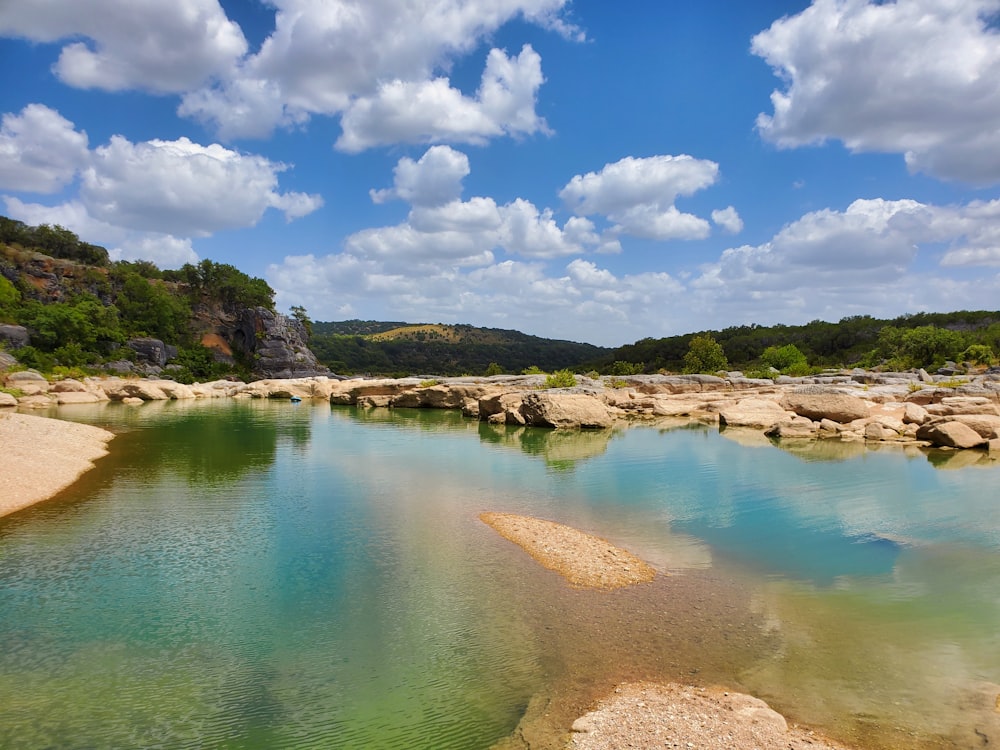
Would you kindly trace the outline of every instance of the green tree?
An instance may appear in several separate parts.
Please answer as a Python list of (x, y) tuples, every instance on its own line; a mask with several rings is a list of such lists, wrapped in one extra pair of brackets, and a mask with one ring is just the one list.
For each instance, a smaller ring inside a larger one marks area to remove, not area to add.
[(486, 369), (485, 374), (487, 377), (504, 374), (504, 370), (498, 363), (494, 362), (490, 362)]
[(683, 359), (685, 373), (712, 373), (728, 369), (728, 361), (722, 346), (710, 335), (704, 334), (694, 336), (690, 342), (688, 350)]
[(122, 326), (129, 336), (150, 336), (172, 343), (181, 342), (187, 335), (188, 322), (191, 314), (190, 307), (186, 301), (166, 289), (160, 282), (147, 279), (131, 271), (126, 277), (116, 304), (120, 314)]
[(5, 277), (0, 274), (0, 322), (5, 322), (14, 320), (15, 312), (21, 300), (21, 294), (13, 284)]

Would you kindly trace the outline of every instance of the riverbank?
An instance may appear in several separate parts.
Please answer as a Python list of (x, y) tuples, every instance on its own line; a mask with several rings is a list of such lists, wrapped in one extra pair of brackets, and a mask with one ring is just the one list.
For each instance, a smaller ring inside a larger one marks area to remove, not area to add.
[(4, 516), (50, 498), (71, 485), (83, 474), (94, 466), (94, 461), (108, 454), (107, 443), (115, 436), (111, 432), (93, 426), (24, 414), (0, 412), (0, 445), (4, 446), (0, 454), (0, 516)]

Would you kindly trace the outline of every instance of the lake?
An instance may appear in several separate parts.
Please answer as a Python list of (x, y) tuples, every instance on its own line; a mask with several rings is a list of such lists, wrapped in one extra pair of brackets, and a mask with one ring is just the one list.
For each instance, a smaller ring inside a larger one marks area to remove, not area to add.
[[(862, 747), (966, 748), (1000, 738), (1000, 463), (978, 452), (936, 452), (835, 442), (770, 442), (755, 432), (678, 425), (589, 432), (497, 427), (436, 410), (371, 410), (282, 402), (225, 400), (59, 408), (50, 415), (107, 426), (121, 434), (97, 468), (55, 499), (0, 521), (0, 748), (462, 748), (519, 747), (509, 736), (516, 727), (539, 747), (558, 747), (562, 731), (620, 680), (646, 679), (724, 686), (758, 695), (790, 718)], [(477, 520), (487, 510), (538, 516), (592, 532), (646, 559), (662, 572), (653, 583), (612, 592), (577, 591)]]

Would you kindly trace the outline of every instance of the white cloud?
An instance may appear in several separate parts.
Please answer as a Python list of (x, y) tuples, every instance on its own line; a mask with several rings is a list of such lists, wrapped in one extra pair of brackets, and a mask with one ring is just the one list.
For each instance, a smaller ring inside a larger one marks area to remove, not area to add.
[(719, 210), (714, 210), (711, 215), (712, 221), (726, 231), (732, 234), (738, 234), (743, 228), (743, 222), (736, 209), (732, 206), (728, 206), (727, 208)]
[(22, 37), (37, 42), (55, 42), (66, 39), (74, 40), (64, 47), (54, 68), (56, 76), (71, 86), (115, 91), (134, 88), (163, 92), (181, 92), (202, 84), (211, 77), (226, 74), (247, 51), (247, 45), (239, 26), (228, 19), (216, 0), (174, 0), (168, 3), (152, 0), (32, 0), (0, 3), (0, 35)]
[(914, 0), (876, 3), (863, 0), (815, 0), (809, 8), (794, 16), (782, 18), (753, 38), (752, 51), (765, 59), (788, 86), (771, 94), (774, 114), (758, 116), (758, 127), (763, 136), (785, 148), (837, 139), (854, 151), (903, 153), (910, 170), (981, 185), (1000, 182), (1000, 34), (986, 22), (1000, 10), (999, 0)]
[(417, 162), (405, 156), (398, 163), (394, 170), (394, 188), (369, 192), (374, 202), (381, 203), (387, 200), (397, 198), (417, 206), (439, 206), (457, 199), (462, 193), (462, 181), (470, 172), (468, 156), (447, 146), (432, 146)]
[[(534, 94), (542, 81), (537, 56), (532, 50), (512, 59), (495, 50), (488, 59), (482, 85), (475, 99), (461, 95), (441, 73), (447, 73), (451, 60), (469, 53), (504, 24), (519, 17), (573, 39), (582, 39), (582, 33), (561, 15), (568, 0), (275, 0), (275, 28), (256, 54), (246, 57), (233, 75), (212, 86), (188, 93), (179, 111), (212, 124), (227, 137), (264, 136), (275, 126), (303, 121), (313, 115), (348, 115), (339, 147), (352, 152), (395, 138), (409, 142), (434, 142), (447, 138), (471, 143), (504, 133), (517, 134), (543, 130), (543, 123), (534, 112)], [(435, 106), (451, 118), (419, 109), (418, 104)]]
[(579, 215), (604, 214), (617, 225), (614, 231), (645, 238), (659, 240), (704, 238), (711, 229), (705, 219), (679, 211), (673, 204), (679, 196), (688, 196), (715, 183), (718, 176), (718, 163), (685, 155), (675, 156), (662, 155), (644, 158), (627, 157), (604, 167), (600, 172), (574, 176), (559, 194), (568, 207)]
[(120, 136), (113, 136), (108, 145), (97, 148), (92, 154), (91, 165), (82, 172), (81, 200), (95, 218), (122, 227), (187, 236), (206, 236), (223, 229), (251, 226), (258, 222), (267, 208), (273, 206), (284, 211), (289, 219), (299, 217), (322, 205), (319, 197), (276, 193), (278, 174), (288, 167), (259, 156), (242, 154), (215, 144), (204, 146), (183, 138), (173, 141), (154, 140), (135, 144)]
[(72, 181), (78, 170), (86, 164), (88, 157), (88, 139), (86, 133), (75, 130), (74, 125), (55, 111), (41, 104), (29, 104), (18, 115), (4, 114), (0, 128), (0, 188), (18, 191), (49, 193), (57, 191)]
[(527, 44), (516, 58), (509, 58), (500, 50), (494, 49), (489, 54), (481, 85), (475, 98), (466, 97), (445, 78), (409, 82), (398, 79), (381, 85), (376, 94), (356, 99), (346, 109), (341, 119), (343, 133), (336, 143), (337, 149), (354, 153), (376, 146), (397, 143), (431, 143), (443, 141), (482, 144), (490, 138), (505, 134), (517, 136), (548, 131), (547, 125), (535, 112), (537, 90), (543, 81), (540, 57)]

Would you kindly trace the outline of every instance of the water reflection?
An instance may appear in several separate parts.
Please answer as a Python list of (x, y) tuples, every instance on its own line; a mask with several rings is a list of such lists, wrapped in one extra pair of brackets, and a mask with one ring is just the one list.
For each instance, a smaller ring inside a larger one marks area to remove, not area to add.
[(495, 425), (485, 422), (479, 422), (479, 436), (484, 443), (519, 450), (528, 455), (539, 457), (552, 469), (565, 471), (572, 470), (577, 463), (604, 454), (615, 433), (611, 430), (556, 430), (541, 428)]

